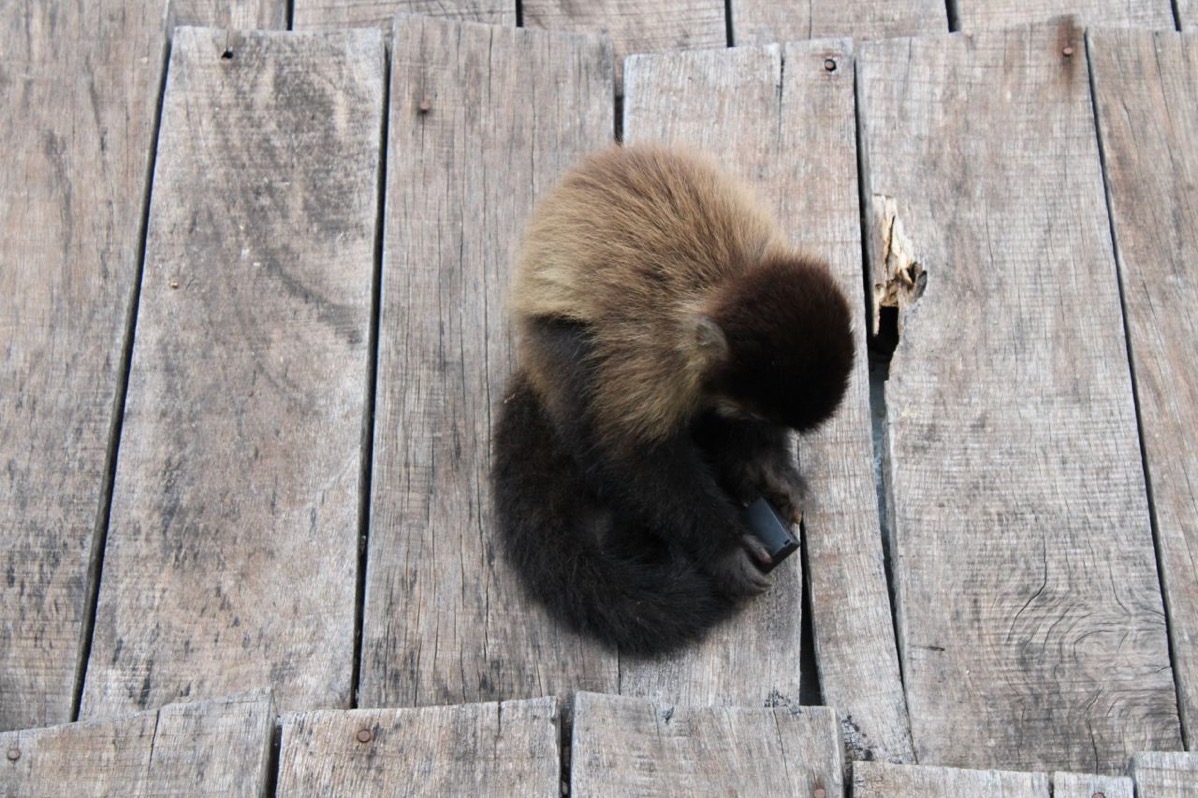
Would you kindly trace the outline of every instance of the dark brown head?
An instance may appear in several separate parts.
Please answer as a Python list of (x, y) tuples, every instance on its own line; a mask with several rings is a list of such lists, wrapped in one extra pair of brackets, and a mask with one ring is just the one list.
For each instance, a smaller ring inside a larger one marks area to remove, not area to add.
[(834, 413), (846, 390), (854, 358), (854, 345), (849, 304), (825, 265), (813, 259), (791, 257), (766, 261), (723, 289), (699, 324), (697, 332), (701, 348), (711, 353), (706, 387), (719, 401), (728, 402), (746, 412), (801, 431), (811, 431)]

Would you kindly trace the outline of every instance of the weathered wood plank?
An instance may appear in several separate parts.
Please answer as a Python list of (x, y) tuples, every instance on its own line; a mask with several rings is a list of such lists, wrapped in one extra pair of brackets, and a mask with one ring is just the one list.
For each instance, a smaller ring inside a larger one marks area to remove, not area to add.
[(322, 34), (250, 33), (182, 27), (175, 35), (157, 160), (138, 324), (93, 647), (84, 694), (85, 715), (162, 705), (180, 696), (209, 696), (271, 683), (282, 707), (348, 705), (353, 654), (361, 470), (380, 160), (384, 52), (381, 33), (371, 30)]
[(1176, 9), (1177, 21), (1182, 30), (1189, 31), (1198, 30), (1198, 0), (1175, 0), (1174, 4)]
[(776, 795), (813, 796), (821, 789), (827, 798), (843, 796), (843, 755), (835, 711), (824, 707), (786, 708), (701, 707), (663, 706), (641, 699), (578, 692), (574, 704), (570, 795), (575, 796), (613, 796)]
[(238, 29), (287, 29), (287, 0), (171, 0), (172, 22), (178, 26), (205, 26)]
[(508, 26), (516, 25), (516, 0), (294, 0), (294, 29), (353, 27), (372, 26), (390, 32), (396, 14), (418, 14), (458, 21), (487, 23)]
[(964, 770), (946, 767), (898, 765), (873, 762), (854, 762), (852, 798), (1049, 798), (1049, 782), (1046, 774), (1025, 772)]
[(1064, 15), (1077, 15), (1081, 24), (1097, 26), (1139, 27), (1174, 30), (1174, 18), (1170, 0), (1040, 0), (950, 0), (955, 3), (961, 31), (973, 31), (1002, 28), (1013, 25), (1042, 22)]
[(809, 490), (803, 525), (816, 658), (824, 703), (836, 707), (846, 732), (851, 757), (910, 762), (913, 756), (883, 556), (873, 464), (865, 310), (862, 294), (863, 273), (858, 190), (854, 70), (850, 41), (791, 43), (784, 50), (785, 67), (774, 185), (779, 215), (794, 242), (827, 258), (853, 307), (858, 354), (847, 394), (838, 414), (814, 435), (799, 441), (798, 456)]
[(560, 796), (560, 767), (557, 699), (550, 697), (529, 700), (410, 709), (321, 711), (283, 716), (278, 794), (286, 796), (327, 795), (379, 796), (409, 795), (450, 796)]
[(537, 198), (582, 154), (606, 145), (612, 137), (611, 47), (597, 37), (491, 27), (419, 17), (400, 17), (394, 35), (378, 385), (360, 705), (369, 707), (459, 703), (563, 693), (573, 689), (616, 690), (616, 660), (593, 644), (554, 625), (543, 611), (531, 604), (493, 545), (489, 474), (492, 410), (501, 400), (515, 357), (506, 305), (508, 283), (524, 221)]
[(1198, 260), (1198, 77), (1198, 36), (1140, 31), (1094, 31), (1090, 43), (1098, 117), (1110, 195), (1110, 205), (1138, 395), (1143, 442), (1155, 517), (1158, 549), (1182, 718), (1193, 745), (1198, 726), (1198, 537), (1198, 363), (1198, 277), (1190, 266)]
[(727, 33), (724, 0), (662, 0), (648, 4), (640, 0), (591, 0), (581, 3), (570, 0), (522, 0), (523, 23), (526, 27), (610, 35), (615, 52), (617, 93), (622, 92), (624, 58), (635, 53), (727, 47)]
[(1134, 798), (1134, 785), (1130, 778), (1119, 776), (1103, 776), (1057, 772), (1052, 774), (1053, 798)]
[(945, 0), (857, 0), (848, 4), (837, 0), (821, 0), (817, 2), (800, 2), (796, 0), (731, 0), (731, 16), (732, 43), (737, 46), (826, 37), (852, 37), (859, 40), (948, 32), (948, 21)]
[(0, 750), (6, 753), (0, 764), (0, 792), (11, 798), (68, 794), (77, 795), (165, 795), (260, 796), (265, 794), (270, 747), (275, 718), (270, 694), (262, 691), (225, 699), (176, 705), (113, 720), (100, 720), (0, 734)]
[(1131, 772), (1135, 782), (1137, 798), (1195, 798), (1198, 794), (1198, 754), (1174, 752), (1143, 752), (1135, 755), (1131, 763)]
[(1179, 725), (1152, 539), (1081, 31), (1066, 22), (985, 33), (864, 44), (858, 61), (866, 168), (871, 278), (878, 298), (889, 285), (906, 298), (887, 393), (894, 560), (904, 678), (917, 759), (941, 764), (1030, 769), (1046, 767), (1102, 773), (1122, 770), (1131, 751), (1179, 746)]
[(166, 62), (166, 2), (149, 0), (141, 3), (0, 3), (0, 136), (6, 154), (0, 161), (0, 452), (0, 708), (0, 730), (62, 723), (69, 719), (80, 666), (93, 549), (106, 515), (110, 441), (123, 380), (122, 355), (140, 261), (141, 230), (150, 171), (158, 92)]

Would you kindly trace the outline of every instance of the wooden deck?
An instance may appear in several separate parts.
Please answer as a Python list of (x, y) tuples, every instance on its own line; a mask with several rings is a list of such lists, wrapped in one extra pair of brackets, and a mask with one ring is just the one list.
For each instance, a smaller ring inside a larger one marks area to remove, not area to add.
[[(517, 795), (1080, 796), (1198, 796), (1198, 34), (1196, 0), (862, 0), (858, 2), (459, 0), (25, 0), (0, 8), (0, 332), (0, 794)], [(662, 139), (700, 146), (758, 185), (796, 242), (826, 257), (857, 304), (858, 361), (843, 411), (798, 451), (811, 485), (801, 550), (766, 595), (700, 645), (666, 659), (625, 658), (559, 628), (527, 599), (493, 548), (488, 480), (491, 418), (515, 361), (505, 293), (524, 218), (564, 169), (618, 134), (628, 141)]]

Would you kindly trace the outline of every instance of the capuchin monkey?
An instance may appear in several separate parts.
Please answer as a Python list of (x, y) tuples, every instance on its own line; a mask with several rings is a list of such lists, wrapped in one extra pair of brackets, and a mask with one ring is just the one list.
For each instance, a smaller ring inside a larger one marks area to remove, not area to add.
[(514, 284), (512, 306), (520, 337), (519, 361), (496, 425), (493, 479), (500, 542), (508, 560), (532, 595), (569, 627), (633, 655), (666, 652), (694, 640), (771, 582), (762, 569), (771, 557), (741, 520), (742, 506), (763, 495), (792, 523), (800, 520), (803, 484), (791, 454), (791, 431), (810, 432), (832, 415), (844, 395), (855, 355), (849, 306), (825, 264), (788, 246), (774, 221), (742, 186), (701, 157), (662, 146), (615, 146), (586, 159), (549, 194), (532, 215)]

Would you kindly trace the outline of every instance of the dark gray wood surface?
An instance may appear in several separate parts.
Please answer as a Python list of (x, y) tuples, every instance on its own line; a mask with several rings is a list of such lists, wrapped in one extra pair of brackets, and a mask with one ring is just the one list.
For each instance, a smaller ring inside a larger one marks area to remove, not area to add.
[(505, 301), (525, 219), (536, 201), (578, 157), (611, 141), (613, 105), (611, 48), (599, 37), (499, 28), (412, 16), (397, 19), (393, 41), (385, 235), (369, 545), (360, 706), (409, 706), (565, 694), (574, 689), (616, 691), (616, 657), (559, 627), (527, 599), (494, 545), (489, 476), (492, 413), (502, 400), (515, 355)]
[[(1018, 769), (1047, 767), (1101, 773), (1120, 771), (1133, 751), (1180, 746), (1178, 715), (1143, 476), (1116, 274), (1104, 197), (1082, 31), (1065, 22), (974, 34), (868, 43), (860, 48), (859, 71), (872, 282), (885, 282), (886, 264), (905, 263), (927, 290), (903, 311), (901, 335), (886, 388), (898, 623), (916, 758), (925, 763)], [(878, 210), (892, 209), (904, 235), (895, 232)]]
[(138, 270), (159, 89), (166, 62), (165, 2), (126, 3), (118, 15), (102, 5), (48, 1), (0, 4), (0, 133), (5, 149), (0, 171), (0, 609), (0, 730), (61, 723), (70, 720), (89, 616), (89, 590), (94, 588), (96, 548), (106, 519), (112, 438), (124, 379), (123, 359)]
[(362, 464), (383, 109), (383, 42), (379, 31), (238, 34), (220, 30), (183, 28), (176, 31), (164, 104), (135, 345), (96, 625), (82, 708), (87, 716), (159, 706), (183, 696), (214, 696), (271, 684), (281, 708), (347, 706), (350, 701)]
[(949, 31), (945, 0), (855, 0), (851, 2), (834, 0), (730, 0), (732, 43), (737, 46), (829, 37), (844, 37), (858, 40), (941, 33)]
[(384, 796), (409, 795), (444, 796), (540, 796), (550, 798), (560, 797), (559, 716), (557, 702), (553, 697), (530, 700), (422, 708), (308, 712), (283, 716), (277, 795), (284, 796)]
[(1198, 728), (1198, 392), (1198, 275), (1192, 266), (1198, 261), (1198, 90), (1198, 37), (1168, 32), (1102, 30), (1091, 32), (1090, 52), (1112, 218), (1138, 397), (1144, 449), (1182, 718), (1193, 748)]
[(664, 705), (637, 698), (580, 693), (575, 696), (571, 753), (570, 794), (575, 797), (602, 796), (788, 795), (839, 798), (843, 795), (843, 755), (835, 712), (825, 707), (790, 708), (694, 707)]
[(117, 719), (100, 720), (0, 734), (0, 790), (7, 798), (72, 795), (213, 796), (243, 797), (266, 795), (270, 745), (276, 717), (269, 692), (260, 691), (223, 699), (174, 705)]

